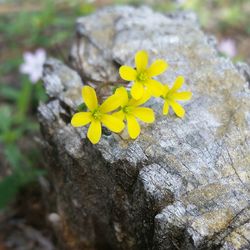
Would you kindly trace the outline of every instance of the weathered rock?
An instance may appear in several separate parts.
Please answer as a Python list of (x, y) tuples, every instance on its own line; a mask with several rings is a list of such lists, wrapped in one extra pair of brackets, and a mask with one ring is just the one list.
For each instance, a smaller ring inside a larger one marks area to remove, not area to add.
[(72, 48), (70, 59), (76, 70), (82, 69), (85, 76), (98, 80), (118, 80), (118, 65), (125, 64), (133, 65), (133, 56), (138, 49), (145, 49), (149, 52), (151, 59), (160, 58), (166, 59), (170, 66), (167, 72), (158, 78), (165, 83), (170, 83), (179, 75), (183, 75), (186, 80), (185, 88), (193, 92), (193, 99), (185, 104), (186, 116), (182, 120), (171, 114), (167, 118), (161, 115), (161, 103), (157, 99), (149, 104), (156, 110), (157, 121), (151, 126), (142, 126), (142, 132), (136, 141), (126, 140), (115, 134), (104, 134), (99, 144), (93, 146), (86, 138), (86, 128), (73, 128), (70, 124), (70, 119), (81, 99), (80, 89), (82, 84), (76, 72), (54, 59), (49, 60), (45, 66), (44, 80), (46, 89), (51, 98), (49, 102), (39, 106), (39, 120), (45, 141), (44, 146), (49, 162), (49, 176), (55, 190), (56, 204), (56, 211), (60, 216), (61, 227), (59, 234), (67, 249), (215, 249), (250, 249), (250, 204), (250, 91), (246, 80), (229, 59), (219, 57), (210, 38), (205, 36), (198, 26), (195, 15), (191, 13), (178, 13), (166, 15), (154, 12), (146, 7), (110, 7), (97, 12), (91, 16), (79, 18), (77, 22), (77, 39)]

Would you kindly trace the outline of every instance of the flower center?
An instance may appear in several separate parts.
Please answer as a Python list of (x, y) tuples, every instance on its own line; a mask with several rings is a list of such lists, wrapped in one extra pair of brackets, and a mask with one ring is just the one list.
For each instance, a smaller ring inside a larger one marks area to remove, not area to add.
[(147, 78), (149, 78), (147, 73), (145, 71), (140, 73), (139, 73), (137, 77), (137, 80), (140, 81), (145, 81), (149, 79)]
[(127, 114), (132, 112), (133, 107), (127, 106), (125, 106), (122, 108), (123, 112)]
[(165, 95), (164, 99), (171, 99), (172, 96), (170, 92), (169, 92)]
[(100, 120), (102, 115), (100, 111), (97, 109), (92, 112), (92, 117), (96, 120)]

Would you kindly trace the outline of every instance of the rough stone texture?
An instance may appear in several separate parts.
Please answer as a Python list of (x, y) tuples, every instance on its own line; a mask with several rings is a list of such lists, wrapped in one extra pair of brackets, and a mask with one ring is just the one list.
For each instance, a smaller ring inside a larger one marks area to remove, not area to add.
[(146, 7), (111, 7), (99, 11), (92, 15), (77, 19), (77, 39), (71, 50), (70, 60), (75, 69), (81, 68), (86, 76), (99, 80), (118, 80), (118, 69), (121, 64), (133, 65), (133, 56), (138, 49), (147, 49), (152, 60), (159, 57), (167, 60), (170, 66), (167, 72), (158, 78), (162, 81), (168, 83), (173, 81), (177, 75), (184, 75), (186, 82), (184, 88), (193, 91), (193, 99), (184, 104), (187, 113), (184, 119), (180, 119), (171, 113), (168, 117), (161, 116), (161, 101), (153, 100), (149, 105), (155, 108), (157, 118), (155, 124), (148, 126), (142, 125), (142, 133), (136, 141), (125, 139), (119, 135), (106, 133), (98, 145), (92, 145), (86, 138), (86, 128), (73, 128), (69, 122), (72, 115), (81, 101), (80, 89), (82, 85), (81, 79), (76, 72), (55, 59), (49, 59), (45, 66), (44, 80), (46, 89), (51, 98), (48, 103), (40, 105), (38, 115), (44, 139), (44, 146), (49, 164), (49, 177), (54, 188), (56, 211), (60, 216), (60, 227), (58, 233), (66, 249), (184, 249), (250, 249), (250, 191), (250, 89), (246, 77), (249, 68), (243, 64), (236, 68), (229, 59), (219, 57), (214, 47), (214, 40), (205, 36), (198, 26), (195, 15), (191, 13), (178, 13), (166, 15), (154, 12)]

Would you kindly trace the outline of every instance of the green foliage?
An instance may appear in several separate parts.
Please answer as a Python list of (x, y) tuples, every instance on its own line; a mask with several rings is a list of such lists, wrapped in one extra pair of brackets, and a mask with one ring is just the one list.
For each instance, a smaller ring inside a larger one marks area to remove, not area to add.
[(34, 123), (32, 118), (29, 114), (31, 107), (32, 99), (41, 98), (44, 94), (44, 90), (41, 89), (41, 85), (33, 85), (24, 78), (23, 79), (21, 89), (17, 89), (6, 85), (1, 85), (0, 97), (10, 103), (0, 106), (0, 115), (1, 119), (0, 126), (0, 144), (2, 144), (4, 148), (3, 152), (6, 160), (11, 171), (11, 174), (0, 180), (0, 209), (5, 208), (8, 203), (13, 200), (16, 194), (22, 186), (34, 180), (44, 172), (39, 170), (35, 164), (37, 160), (28, 155), (24, 155), (18, 145), (19, 141), (25, 138), (26, 133), (32, 133), (37, 131), (38, 127), (36, 123)]
[(0, 183), (0, 195), (1, 193), (0, 200), (0, 209), (1, 209), (5, 208), (8, 203), (14, 198), (20, 187), (20, 180), (19, 175), (15, 174), (12, 174), (12, 175), (5, 177)]
[(83, 112), (87, 111), (87, 107), (85, 103), (80, 104), (77, 108), (78, 113), (79, 112), (83, 111)]
[(37, 126), (34, 126), (32, 120), (27, 115), (30, 108), (32, 85), (26, 81), (23, 85), (19, 93), (16, 89), (8, 87), (0, 87), (5, 91), (1, 92), (1, 96), (15, 103), (15, 106), (11, 105), (4, 105), (0, 106), (0, 115), (1, 119), (0, 126), (0, 142), (4, 147), (3, 153), (11, 171), (11, 174), (0, 180), (0, 209), (4, 208), (15, 196), (15, 195), (22, 186), (34, 180), (44, 172), (34, 167), (35, 159), (31, 160), (27, 155), (23, 155), (18, 145), (19, 140), (23, 139), (26, 132), (30, 133), (35, 130), (33, 128), (37, 131)]
[[(4, 76), (0, 85), (0, 144), (3, 149), (4, 162), (6, 162), (11, 173), (3, 179), (0, 175), (0, 209), (5, 208), (15, 197), (21, 187), (34, 180), (44, 172), (39, 169), (40, 162), (42, 162), (39, 150), (31, 146), (30, 138), (38, 133), (39, 127), (36, 121), (35, 114), (39, 102), (48, 100), (41, 83), (32, 84), (29, 80), (27, 76), (21, 76), (19, 72), (19, 67), (22, 62), (22, 54), (26, 51), (32, 51), (40, 47), (52, 52), (56, 53), (56, 45), (60, 44), (60, 47), (66, 47), (69, 38), (71, 40), (75, 20), (77, 16), (88, 14), (95, 10), (94, 5), (85, 1), (75, 0), (58, 3), (52, 0), (47, 0), (39, 2), (29, 1), (21, 1), (11, 0), (14, 4), (18, 4), (22, 7), (22, 3), (31, 5), (35, 10), (27, 10), (16, 12), (11, 12), (0, 16), (0, 25), (1, 43), (3, 55), (2, 60), (0, 57), (0, 75)], [(57, 58), (61, 55), (55, 55)]]
[(0, 97), (2, 98), (6, 98), (8, 100), (13, 101), (17, 100), (19, 95), (19, 91), (16, 89), (12, 87), (5, 85), (0, 85)]
[[(201, 23), (204, 27), (209, 29), (214, 27), (218, 29), (224, 30), (229, 28), (231, 29), (233, 28), (244, 29), (244, 32), (250, 32), (250, 24), (249, 11), (250, 5), (249, 0), (209, 0), (205, 1), (197, 0), (186, 0), (178, 4), (174, 1), (170, 0), (161, 0), (157, 1), (149, 1), (150, 5), (155, 9), (162, 12), (179, 10), (194, 10), (198, 15), (199, 19)], [(141, 0), (115, 0), (115, 3), (120, 4), (129, 4), (138, 5), (145, 4), (145, 1)]]
[(33, 181), (39, 176), (45, 173), (41, 170), (34, 170), (28, 169), (25, 171), (18, 170), (21, 168), (18, 168), (17, 170), (13, 172), (14, 173), (9, 176), (5, 177), (1, 182), (0, 180), (0, 195), (1, 193), (0, 200), (0, 209), (4, 209), (14, 198), (16, 194), (17, 194), (21, 187), (25, 186), (24, 185)]
[(184, 9), (188, 9), (195, 10), (197, 13), (203, 26), (209, 28), (216, 26), (218, 28), (224, 30), (229, 28), (246, 29), (243, 31), (247, 32), (250, 24), (249, 14), (249, 10), (250, 6), (248, 0), (217, 0), (205, 1), (193, 0), (189, 0), (184, 2), (181, 6)]
[(77, 6), (76, 11), (77, 14), (80, 15), (87, 15), (93, 12), (94, 12), (95, 8), (93, 4), (89, 3), (82, 3), (84, 4), (80, 4), (80, 6)]

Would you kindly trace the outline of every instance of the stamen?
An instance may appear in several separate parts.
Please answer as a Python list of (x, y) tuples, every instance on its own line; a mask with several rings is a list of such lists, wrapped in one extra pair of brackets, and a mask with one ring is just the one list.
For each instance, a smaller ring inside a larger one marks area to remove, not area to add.
[(123, 112), (127, 114), (131, 112), (132, 111), (132, 107), (128, 106), (124, 106), (126, 107), (123, 107)]
[(102, 115), (100, 111), (97, 109), (98, 110), (94, 110), (92, 114), (92, 117), (96, 120), (100, 120)]
[(138, 74), (137, 79), (140, 81), (145, 81), (149, 79), (147, 78), (149, 78), (147, 73), (146, 72), (142, 72)]

